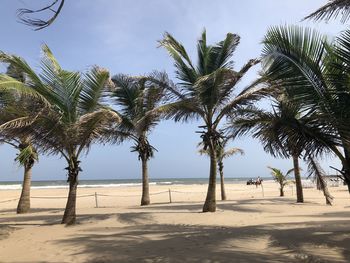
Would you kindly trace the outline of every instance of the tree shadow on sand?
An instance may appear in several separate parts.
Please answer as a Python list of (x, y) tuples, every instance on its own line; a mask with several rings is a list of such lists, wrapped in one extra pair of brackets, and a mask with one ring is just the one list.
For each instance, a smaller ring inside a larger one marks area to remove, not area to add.
[(324, 221), (316, 223), (312, 222), (241, 227), (222, 227), (155, 224), (143, 224), (121, 228), (92, 228), (87, 230), (88, 233), (77, 236), (67, 240), (55, 241), (71, 247), (78, 247), (75, 255), (79, 256), (80, 254), (89, 255), (89, 262), (205, 262), (211, 263), (216, 262), (347, 262), (346, 259), (350, 258), (350, 223), (343, 221)]
[[(271, 205), (279, 205), (283, 204), (290, 205), (295, 205), (302, 206), (300, 205), (317, 206), (325, 206), (315, 202), (308, 201), (301, 204), (296, 203), (295, 199), (287, 198), (262, 198), (257, 199), (252, 199), (231, 200), (223, 201), (217, 201), (217, 209), (227, 211), (241, 212), (260, 213), (264, 211), (264, 209), (258, 206)], [(178, 202), (163, 204), (152, 204), (148, 206), (140, 207), (135, 207), (135, 209), (140, 210), (156, 210), (184, 212), (198, 212), (198, 213), (202, 212), (203, 202), (187, 202)]]
[[(0, 226), (7, 226), (11, 227), (24, 226), (32, 226), (37, 225), (41, 226), (46, 225), (53, 225), (60, 224), (63, 216), (63, 211), (59, 213), (48, 214), (46, 213), (41, 215), (35, 214), (27, 214), (15, 215), (11, 217), (6, 217), (0, 218)], [(112, 214), (81, 214), (77, 216), (78, 218), (78, 224), (103, 220), (110, 218)]]

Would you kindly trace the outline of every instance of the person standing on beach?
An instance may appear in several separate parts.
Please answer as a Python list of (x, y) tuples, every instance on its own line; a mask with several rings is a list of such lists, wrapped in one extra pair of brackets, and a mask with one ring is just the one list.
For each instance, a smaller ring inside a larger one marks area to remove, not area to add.
[(261, 185), (262, 181), (260, 177), (259, 175), (255, 183), (257, 189), (258, 185)]

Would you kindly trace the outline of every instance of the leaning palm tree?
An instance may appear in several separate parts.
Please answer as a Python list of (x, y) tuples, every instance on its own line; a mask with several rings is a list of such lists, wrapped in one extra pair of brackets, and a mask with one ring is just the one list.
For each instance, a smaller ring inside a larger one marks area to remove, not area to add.
[(315, 115), (319, 127), (333, 135), (334, 140), (338, 142), (333, 145), (329, 145), (329, 149), (338, 157), (342, 164), (342, 175), (350, 193), (350, 106), (350, 80), (349, 76), (350, 72), (350, 30), (345, 31), (330, 44), (326, 37), (314, 31), (307, 28), (302, 28), (295, 26), (271, 27), (264, 38), (263, 60), (264, 70), (267, 78), (272, 81), (276, 81), (281, 85), (291, 98), (301, 104), (303, 109), (311, 114)]
[(231, 123), (228, 128), (234, 137), (243, 135), (249, 133), (255, 138), (259, 138), (263, 145), (265, 151), (276, 157), (289, 158), (293, 158), (293, 163), (297, 194), (297, 202), (304, 202), (302, 185), (300, 173), (299, 159), (304, 155), (318, 155), (327, 151), (328, 147), (336, 143), (333, 139), (332, 134), (327, 133), (323, 128), (319, 126), (317, 116), (304, 113), (301, 112), (300, 104), (291, 101), (284, 96), (277, 98), (272, 108), (272, 112), (253, 107), (238, 110)]
[(337, 18), (339, 15), (341, 18), (341, 22), (344, 23), (350, 18), (350, 1), (348, 0), (328, 0), (328, 3), (306, 17), (304, 18), (306, 19), (323, 20), (328, 21), (333, 18)]
[(273, 177), (274, 181), (275, 181), (279, 184), (280, 188), (280, 196), (283, 197), (284, 195), (284, 188), (288, 183), (288, 176), (295, 170), (293, 169), (288, 170), (286, 174), (282, 174), (284, 173), (279, 169), (271, 167), (267, 167), (271, 170), (271, 174)]
[(232, 109), (248, 103), (259, 96), (258, 88), (254, 89), (244, 89), (241, 93), (233, 94), (237, 84), (251, 67), (259, 63), (258, 59), (252, 59), (238, 71), (234, 70), (231, 58), (235, 50), (239, 43), (240, 37), (235, 34), (228, 33), (224, 40), (214, 45), (208, 45), (206, 37), (206, 31), (203, 32), (197, 44), (198, 62), (194, 65), (182, 44), (177, 41), (173, 36), (168, 33), (165, 34), (164, 39), (160, 41), (160, 45), (165, 48), (173, 59), (176, 70), (176, 75), (180, 82), (176, 85), (164, 85), (174, 100), (162, 109), (167, 118), (172, 118), (176, 121), (187, 121), (191, 119), (201, 119), (204, 123), (202, 127), (201, 135), (204, 150), (209, 150), (210, 156), (210, 169), (208, 189), (206, 199), (203, 208), (203, 212), (214, 212), (216, 209), (216, 186), (217, 160), (216, 147), (220, 145), (222, 140), (222, 135), (219, 129), (222, 121)]
[(152, 84), (144, 77), (132, 77), (124, 75), (115, 75), (112, 79), (116, 87), (109, 93), (120, 113), (122, 120), (118, 127), (117, 136), (125, 137), (133, 140), (135, 144), (132, 148), (132, 151), (138, 153), (138, 157), (142, 164), (142, 191), (141, 206), (150, 204), (149, 186), (148, 163), (149, 159), (153, 157), (155, 148), (149, 143), (148, 137), (152, 129), (159, 123), (161, 115), (154, 110), (161, 105), (164, 95), (164, 90)]
[[(222, 199), (223, 201), (227, 199), (225, 188), (224, 179), (224, 167), (223, 160), (227, 158), (239, 153), (239, 154), (243, 155), (244, 153), (243, 149), (237, 148), (231, 148), (227, 149), (226, 147), (230, 139), (230, 138), (227, 137), (222, 140), (221, 145), (216, 146), (217, 164), (220, 176), (221, 197), (221, 201)], [(209, 155), (209, 153), (208, 149), (206, 150), (201, 149), (198, 153), (203, 154)], [(201, 143), (198, 145), (200, 146), (203, 144)]]
[(0, 58), (2, 62), (11, 64), (17, 69), (25, 74), (26, 78), (24, 83), (4, 74), (0, 74), (0, 89), (7, 92), (15, 91), (24, 96), (31, 96), (33, 103), (37, 104), (38, 112), (28, 112), (22, 116), (0, 126), (2, 134), (15, 136), (30, 136), (32, 141), (40, 150), (49, 154), (60, 154), (67, 162), (69, 189), (68, 198), (62, 222), (66, 224), (74, 224), (76, 220), (76, 205), (78, 178), (80, 170), (80, 156), (89, 149), (93, 142), (106, 142), (110, 136), (110, 131), (120, 119), (119, 115), (102, 104), (102, 97), (105, 85), (109, 78), (108, 72), (95, 67), (86, 73), (72, 72), (62, 69), (48, 47), (44, 45), (42, 51), (41, 70), (40, 74), (36, 74), (32, 68), (20, 57), (1, 53)]

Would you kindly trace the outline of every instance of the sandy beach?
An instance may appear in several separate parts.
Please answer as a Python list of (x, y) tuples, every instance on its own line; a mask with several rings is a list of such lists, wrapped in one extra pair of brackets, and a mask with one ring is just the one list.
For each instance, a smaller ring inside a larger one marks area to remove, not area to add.
[[(330, 187), (334, 200), (334, 206), (326, 206), (322, 193), (314, 189), (305, 189), (305, 204), (295, 204), (295, 190), (287, 186), (285, 197), (279, 197), (278, 185), (273, 182), (264, 182), (264, 194), (261, 188), (237, 184), (227, 184), (228, 201), (218, 201), (218, 209), (216, 213), (201, 213), (202, 202), (205, 197), (206, 185), (185, 185), (151, 186), (151, 206), (139, 207), (139, 187), (93, 188), (81, 188), (78, 192), (79, 196), (77, 206), (78, 224), (69, 228), (60, 224), (66, 199), (50, 199), (32, 198), (32, 210), (30, 214), (15, 215), (16, 201), (1, 203), (0, 236), (0, 262), (7, 262), (350, 262), (350, 248), (349, 195), (345, 187)], [(36, 189), (32, 191), (32, 197), (65, 197), (67, 189)], [(18, 198), (20, 192), (16, 190), (0, 191), (0, 201)], [(98, 207), (97, 209), (94, 196), (84, 196), (98, 194)], [(169, 203), (169, 193), (167, 189), (171, 189), (172, 203)]]

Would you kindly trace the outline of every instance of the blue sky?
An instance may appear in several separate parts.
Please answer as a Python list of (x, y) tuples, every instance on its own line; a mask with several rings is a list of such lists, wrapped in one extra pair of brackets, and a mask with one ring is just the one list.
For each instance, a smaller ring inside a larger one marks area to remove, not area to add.
[[(18, 7), (33, 7), (33, 0), (2, 0), (0, 11), (0, 50), (22, 56), (33, 66), (37, 68), (40, 55), (40, 46), (44, 43), (48, 44), (63, 67), (72, 70), (84, 70), (95, 64), (109, 69), (111, 74), (124, 73), (133, 75), (142, 74), (156, 70), (165, 70), (173, 77), (174, 68), (171, 60), (164, 50), (158, 47), (157, 41), (161, 39), (165, 31), (169, 32), (183, 43), (194, 60), (196, 42), (202, 30), (206, 28), (208, 41), (214, 43), (223, 39), (228, 31), (241, 35), (241, 42), (233, 58), (237, 69), (248, 60), (259, 56), (261, 51), (260, 43), (269, 26), (285, 24), (298, 24), (312, 27), (332, 37), (338, 34), (345, 27), (337, 22), (326, 23), (300, 22), (303, 17), (327, 2), (323, 0), (306, 1), (302, 0), (248, 0), (244, 1), (234, 0), (131, 0), (127, 1), (117, 0), (67, 0), (62, 13), (54, 24), (48, 28), (40, 31), (34, 31), (22, 24), (18, 23), (15, 14)], [(200, 139), (195, 132), (200, 124), (195, 122), (184, 124), (167, 121), (160, 124), (151, 135), (150, 141), (159, 151), (150, 162), (150, 178), (199, 177), (208, 177), (209, 159), (197, 154), (196, 146)], [(82, 168), (81, 179), (107, 179), (140, 178), (140, 164), (135, 153), (130, 152), (130, 143), (126, 142), (122, 145), (93, 146), (87, 157), (82, 157)], [(235, 156), (225, 161), (226, 177), (246, 177), (269, 176), (267, 165), (287, 170), (293, 166), (291, 160), (274, 159), (264, 152), (259, 142), (248, 137), (234, 141), (231, 146), (239, 147), (245, 150), (245, 156)], [(66, 179), (65, 162), (57, 156), (41, 157), (33, 172), (33, 180)], [(22, 170), (14, 161), (17, 152), (9, 146), (0, 145), (0, 180), (22, 180)], [(238, 86), (241, 88), (253, 81), (260, 67), (255, 67)], [(324, 169), (330, 172), (329, 165), (340, 166), (336, 160), (326, 159), (321, 162)], [(36, 5), (47, 1), (35, 1)]]

